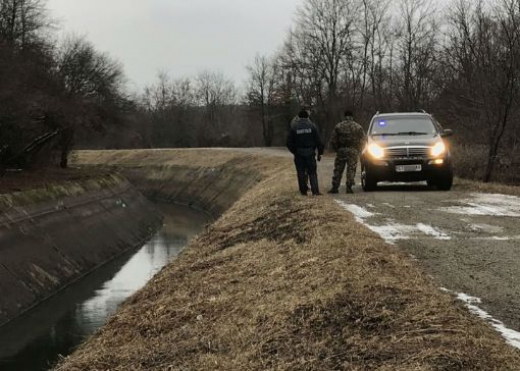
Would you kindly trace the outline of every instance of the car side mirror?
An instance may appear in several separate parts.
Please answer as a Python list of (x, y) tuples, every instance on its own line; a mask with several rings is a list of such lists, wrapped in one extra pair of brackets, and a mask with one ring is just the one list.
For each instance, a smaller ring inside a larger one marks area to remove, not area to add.
[(442, 133), (441, 132), (441, 137), (445, 138), (453, 136), (453, 131), (450, 129), (444, 129)]

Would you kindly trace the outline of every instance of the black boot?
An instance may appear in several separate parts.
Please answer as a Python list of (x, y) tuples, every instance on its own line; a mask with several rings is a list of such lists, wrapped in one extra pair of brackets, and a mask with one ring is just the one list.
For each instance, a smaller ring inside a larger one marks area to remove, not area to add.
[(348, 194), (353, 194), (354, 192), (352, 188), (352, 185), (347, 185), (346, 192)]
[(337, 188), (333, 188), (329, 190), (328, 193), (329, 194), (337, 194), (339, 193)]

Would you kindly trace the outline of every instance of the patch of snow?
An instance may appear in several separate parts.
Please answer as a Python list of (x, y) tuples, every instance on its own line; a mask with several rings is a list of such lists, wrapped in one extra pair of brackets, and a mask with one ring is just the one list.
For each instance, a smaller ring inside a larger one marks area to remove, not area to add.
[(406, 240), (410, 239), (409, 233), (410, 235), (413, 227), (397, 224), (391, 224), (379, 226), (369, 225), (365, 223), (365, 225), (373, 231), (378, 234), (388, 243), (392, 244), (398, 240)]
[(408, 225), (396, 223), (394, 220), (388, 219), (385, 224), (377, 225), (366, 220), (380, 214), (374, 213), (360, 206), (352, 204), (348, 204), (340, 200), (335, 201), (343, 208), (353, 214), (358, 222), (363, 224), (381, 237), (388, 243), (392, 244), (398, 240), (407, 240), (417, 236), (421, 233), (439, 240), (449, 240), (452, 238), (445, 233), (431, 226), (420, 223), (415, 225)]
[(470, 227), (473, 231), (479, 231), (491, 234), (502, 233), (503, 233), (504, 228), (499, 226), (495, 226), (486, 224), (471, 224)]
[(431, 226), (420, 223), (418, 224), (417, 225), (417, 229), (425, 234), (433, 237), (440, 240), (451, 240), (451, 237), (445, 233)]
[(364, 208), (360, 206), (352, 204), (348, 204), (339, 200), (336, 201), (345, 209), (353, 214), (358, 222), (364, 222), (364, 219), (372, 217), (376, 215), (376, 214), (371, 212)]
[(423, 224), (411, 225), (400, 224), (389, 220), (389, 224), (377, 226), (373, 225), (366, 225), (372, 230), (380, 235), (386, 242), (392, 243), (398, 240), (408, 240), (413, 237), (417, 237), (418, 233), (419, 232), (439, 240), (450, 240), (451, 237), (439, 230), (431, 226)]
[(396, 207), (393, 205), (389, 203), (384, 203), (381, 205), (387, 206), (387, 207), (395, 209)]
[(472, 198), (457, 201), (460, 205), (441, 208), (440, 210), (446, 212), (455, 214), (481, 216), (520, 217), (520, 197), (497, 194), (475, 193), (470, 196)]
[(481, 304), (483, 300), (461, 293), (457, 294), (457, 299), (463, 301), (466, 305), (470, 311), (489, 323), (493, 328), (503, 336), (508, 344), (516, 348), (520, 349), (520, 332), (507, 328), (504, 323), (494, 318), (488, 313), (477, 306), (477, 304)]
[(456, 293), (441, 286), (440, 290), (444, 292), (456, 295), (457, 299), (465, 303), (470, 312), (476, 315), (490, 324), (495, 330), (501, 334), (508, 344), (516, 348), (520, 349), (520, 332), (507, 328), (504, 323), (498, 320), (493, 317), (488, 313), (476, 305), (482, 304), (482, 300), (479, 298), (473, 297), (463, 293)]

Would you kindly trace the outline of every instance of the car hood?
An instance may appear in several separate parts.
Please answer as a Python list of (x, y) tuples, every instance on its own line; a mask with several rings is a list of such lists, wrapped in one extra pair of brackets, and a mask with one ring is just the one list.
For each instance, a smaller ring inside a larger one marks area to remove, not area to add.
[(436, 135), (423, 135), (419, 136), (416, 135), (412, 136), (378, 136), (370, 137), (370, 140), (375, 143), (384, 148), (387, 147), (414, 146), (433, 146), (440, 140), (440, 136)]

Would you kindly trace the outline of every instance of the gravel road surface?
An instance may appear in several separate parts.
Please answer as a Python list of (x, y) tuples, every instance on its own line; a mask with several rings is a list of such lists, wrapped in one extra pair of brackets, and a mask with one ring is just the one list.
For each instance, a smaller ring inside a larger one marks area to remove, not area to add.
[[(361, 190), (358, 166), (357, 183), (354, 195), (346, 195), (344, 184), (340, 189), (340, 194), (333, 196), (341, 207), (355, 215), (358, 221), (371, 229), (387, 241), (400, 247), (421, 265), (427, 273), (438, 283), (439, 287), (455, 293), (469, 304), (474, 304), (513, 331), (507, 337), (520, 347), (520, 261), (520, 198), (501, 194), (471, 193), (456, 186), (449, 192), (438, 191), (427, 187), (426, 183), (401, 184), (391, 183), (381, 184), (375, 192), (365, 193)], [(333, 158), (327, 156), (319, 164), (319, 176), (321, 192), (325, 194), (330, 187), (333, 168)], [(254, 149), (246, 151), (264, 155), (291, 156), (285, 149)], [(297, 185), (295, 176), (295, 193)], [(481, 311), (480, 316), (486, 317)]]
[[(520, 331), (520, 197), (495, 194), (461, 192), (455, 187), (451, 192), (443, 192), (428, 188), (425, 183), (406, 185), (388, 183), (380, 186), (376, 192), (364, 193), (359, 185), (355, 189), (355, 195), (344, 194), (344, 187), (336, 198), (340, 205), (356, 216), (357, 220), (377, 233), (388, 242), (399, 246), (417, 260), (432, 277), (438, 282), (439, 286), (454, 292), (480, 298), (482, 302), (478, 306), (513, 330)], [(330, 182), (327, 176), (329, 165), (325, 164), (320, 171), (323, 186)]]

